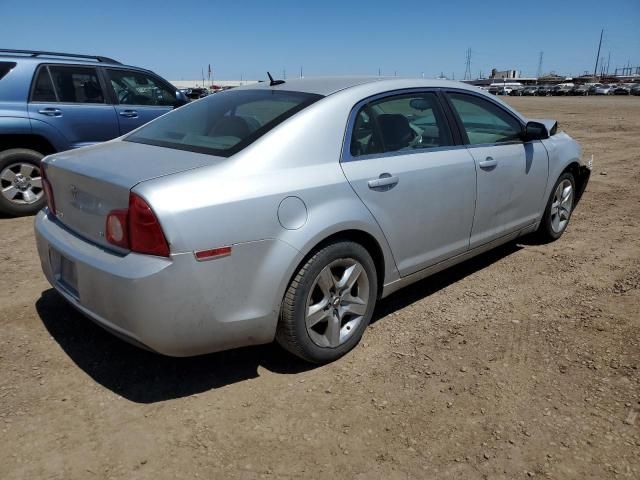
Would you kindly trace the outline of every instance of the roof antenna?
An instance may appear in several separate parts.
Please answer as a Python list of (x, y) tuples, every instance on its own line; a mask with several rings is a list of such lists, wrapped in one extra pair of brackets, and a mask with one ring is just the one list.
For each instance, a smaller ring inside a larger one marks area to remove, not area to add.
[(270, 82), (270, 86), (276, 86), (282, 84), (286, 83), (285, 82), (284, 80), (274, 80), (270, 72), (267, 72)]

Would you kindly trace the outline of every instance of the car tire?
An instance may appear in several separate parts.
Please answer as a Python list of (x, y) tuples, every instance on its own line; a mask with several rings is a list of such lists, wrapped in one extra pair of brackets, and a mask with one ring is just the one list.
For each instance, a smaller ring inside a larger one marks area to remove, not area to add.
[(575, 203), (576, 193), (574, 176), (569, 172), (564, 172), (558, 179), (554, 185), (547, 203), (541, 222), (537, 231), (538, 238), (543, 242), (549, 242), (554, 241), (561, 237), (568, 225)]
[(45, 196), (40, 175), (40, 164), (44, 155), (36, 151), (28, 149), (16, 148), (0, 152), (0, 212), (7, 215), (14, 216), (32, 215), (42, 209), (46, 202)]
[(276, 335), (277, 342), (285, 349), (308, 362), (321, 364), (336, 360), (351, 350), (360, 340), (372, 317), (377, 297), (377, 278), (375, 264), (369, 252), (360, 244), (350, 241), (339, 241), (329, 244), (312, 254), (298, 270), (288, 287), (283, 300)]

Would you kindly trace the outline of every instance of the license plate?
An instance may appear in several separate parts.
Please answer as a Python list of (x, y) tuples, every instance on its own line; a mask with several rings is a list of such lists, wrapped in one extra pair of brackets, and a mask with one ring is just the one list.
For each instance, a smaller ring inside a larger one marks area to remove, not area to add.
[(78, 297), (77, 284), (77, 273), (76, 264), (52, 248), (50, 251), (50, 257), (53, 274), (57, 283), (70, 294), (77, 298)]

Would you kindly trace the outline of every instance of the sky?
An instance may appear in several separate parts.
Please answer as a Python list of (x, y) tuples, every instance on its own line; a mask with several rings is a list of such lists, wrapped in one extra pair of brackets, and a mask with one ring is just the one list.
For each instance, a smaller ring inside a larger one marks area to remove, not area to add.
[(69, 0), (0, 0), (0, 48), (31, 49), (105, 55), (127, 64), (148, 68), (170, 80), (197, 80), (211, 64), (214, 80), (264, 79), (268, 70), (277, 78), (304, 76), (335, 75), (386, 75), (435, 77), (442, 72), (449, 78), (462, 79), (466, 68), (466, 50), (471, 47), (471, 74), (474, 79), (482, 72), (486, 77), (492, 68), (521, 70), (523, 77), (537, 74), (540, 52), (544, 52), (542, 71), (571, 75), (593, 72), (600, 31), (605, 28), (601, 55), (611, 68), (640, 65), (640, 0), (593, 1), (589, 0), (482, 1), (344, 0), (305, 1), (273, 0), (182, 1), (170, 2), (139, 0), (98, 2)]

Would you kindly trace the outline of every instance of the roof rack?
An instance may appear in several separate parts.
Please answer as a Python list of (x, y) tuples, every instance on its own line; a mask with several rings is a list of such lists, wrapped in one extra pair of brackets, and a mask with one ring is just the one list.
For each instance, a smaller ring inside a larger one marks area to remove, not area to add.
[(18, 54), (27, 55), (32, 57), (45, 56), (56, 56), (72, 58), (76, 58), (91, 59), (95, 60), (99, 62), (106, 63), (121, 64), (121, 63), (113, 59), (104, 56), (86, 55), (44, 51), (24, 50), (0, 49), (0, 53)]

